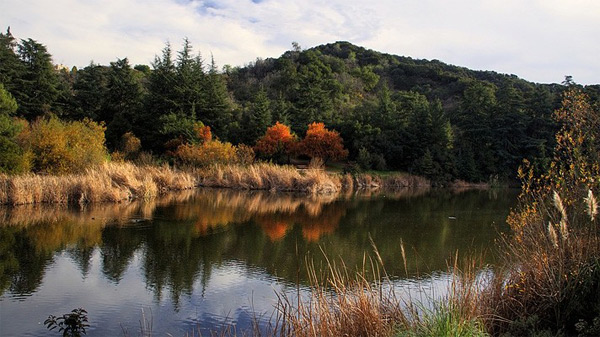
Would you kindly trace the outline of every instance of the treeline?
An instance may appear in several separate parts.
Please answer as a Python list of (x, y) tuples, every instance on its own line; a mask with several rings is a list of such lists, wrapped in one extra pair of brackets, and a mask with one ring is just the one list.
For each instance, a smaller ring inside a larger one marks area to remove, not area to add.
[[(32, 39), (17, 41), (8, 29), (0, 38), (0, 133), (1, 156), (6, 156), (23, 144), (19, 137), (27, 127), (22, 121), (34, 122), (52, 115), (64, 123), (83, 121), (94, 128), (105, 127), (106, 146), (110, 152), (121, 151), (139, 139), (141, 150), (159, 157), (176, 154), (178, 149), (204, 142), (199, 132), (205, 125), (224, 147), (246, 144), (243, 151), (255, 146), (266, 130), (277, 122), (290, 127), (294, 138), (303, 139), (312, 122), (323, 123), (330, 130), (336, 130), (342, 138), (351, 168), (386, 170), (403, 170), (441, 181), (460, 179), (471, 181), (488, 181), (492, 176), (510, 180), (524, 157), (542, 170), (548, 164), (556, 128), (551, 116), (560, 101), (560, 93), (567, 86), (534, 84), (513, 76), (474, 71), (441, 63), (382, 54), (342, 42), (301, 50), (297, 45), (277, 59), (258, 60), (246, 66), (217, 68), (214, 59), (206, 62), (186, 38), (177, 52), (168, 43), (150, 65), (131, 65), (126, 57), (105, 65), (91, 64), (82, 69), (55, 66), (45, 46)], [(597, 105), (600, 85), (583, 88)]]

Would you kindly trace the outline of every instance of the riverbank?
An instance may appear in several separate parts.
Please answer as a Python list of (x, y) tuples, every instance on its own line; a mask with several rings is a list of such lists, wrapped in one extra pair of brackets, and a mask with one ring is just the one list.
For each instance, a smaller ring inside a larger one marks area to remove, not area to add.
[(18, 205), (25, 204), (52, 203), (58, 204), (77, 203), (120, 202), (136, 199), (150, 199), (170, 191), (188, 189), (196, 186), (196, 181), (192, 175), (166, 166), (137, 166), (130, 163), (107, 163), (91, 168), (80, 174), (64, 175), (59, 176), (30, 174), (9, 176), (0, 174), (0, 204)]
[(398, 188), (431, 187), (431, 182), (425, 178), (404, 173), (397, 173), (385, 175), (369, 174), (346, 174), (331, 172), (321, 169), (311, 168), (299, 170), (292, 166), (266, 163), (259, 163), (247, 166), (227, 165), (217, 165), (193, 170), (192, 173), (197, 180), (199, 186), (240, 189), (304, 192), (311, 194), (327, 194), (345, 190), (372, 188), (384, 188), (391, 189)]
[(178, 169), (167, 166), (138, 166), (128, 162), (111, 162), (88, 169), (84, 173), (58, 176), (52, 175), (0, 175), (0, 204), (15, 205), (45, 203), (66, 204), (108, 202), (120, 202), (138, 199), (150, 199), (170, 191), (201, 187), (298, 192), (310, 194), (332, 194), (356, 189), (373, 188), (383, 188), (394, 189), (412, 187), (427, 187), (432, 186), (427, 179), (407, 174), (380, 175), (360, 174), (355, 175), (335, 173), (313, 168), (299, 170), (292, 166), (284, 166), (267, 163), (259, 163), (245, 166), (237, 165), (215, 165), (203, 168)]

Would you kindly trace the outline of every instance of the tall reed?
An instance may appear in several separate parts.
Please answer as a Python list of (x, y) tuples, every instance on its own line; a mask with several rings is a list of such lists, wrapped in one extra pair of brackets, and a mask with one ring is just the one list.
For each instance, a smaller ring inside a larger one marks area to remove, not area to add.
[(14, 176), (0, 175), (0, 204), (9, 204), (13, 205), (41, 203), (60, 203), (117, 202), (135, 199), (150, 199), (171, 190), (178, 190), (191, 188), (196, 185), (195, 180), (191, 175), (165, 166), (161, 167), (137, 166), (130, 163), (105, 163), (96, 167), (87, 169), (85, 173), (59, 176), (44, 176), (31, 174)]
[(306, 192), (312, 194), (325, 194), (338, 192), (341, 188), (341, 183), (340, 178), (336, 176), (319, 169), (309, 169), (301, 172), (297, 170), (292, 166), (283, 166), (266, 163), (260, 163), (247, 166), (227, 165), (215, 165), (205, 168), (192, 170), (200, 186), (261, 190), (290, 191)]
[(281, 320), (280, 335), (302, 337), (335, 336), (487, 336), (480, 314), (479, 297), (481, 286), (478, 279), (474, 265), (462, 272), (458, 267), (457, 259), (449, 271), (449, 279), (448, 292), (437, 298), (421, 288), (419, 294), (398, 296), (394, 285), (386, 274), (376, 250), (376, 260), (366, 258), (360, 271), (351, 273), (342, 260), (338, 265), (329, 261), (324, 272), (320, 272), (312, 263), (308, 263), (308, 271), (310, 278), (309, 294), (307, 299), (300, 296), (295, 301), (288, 295), (280, 295), (278, 309)]

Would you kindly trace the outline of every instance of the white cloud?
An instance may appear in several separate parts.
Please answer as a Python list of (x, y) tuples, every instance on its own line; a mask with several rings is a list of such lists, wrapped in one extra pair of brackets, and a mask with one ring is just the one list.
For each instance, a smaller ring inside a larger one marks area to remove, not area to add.
[(370, 3), (350, 0), (307, 0), (300, 2), (292, 0), (266, 0), (256, 3), (250, 0), (124, 0), (120, 1), (68, 0), (43, 1), (39, 0), (4, 0), (0, 5), (0, 23), (12, 27), (13, 34), (20, 38), (31, 37), (47, 45), (56, 62), (84, 66), (91, 60), (105, 65), (119, 57), (129, 57), (132, 63), (149, 63), (169, 40), (177, 50), (185, 36), (207, 59), (212, 52), (218, 64), (243, 65), (257, 58), (276, 57), (291, 47), (291, 42), (296, 41), (306, 48), (320, 44), (343, 40), (384, 52), (417, 58), (438, 59), (444, 62), (472, 68), (516, 74), (526, 79), (539, 82), (560, 82), (567, 73), (580, 83), (600, 83), (600, 45), (596, 42), (600, 33), (600, 2), (593, 0), (489, 0), (485, 1), (471, 0), (450, 1), (428, 0), (415, 1), (399, 0), (384, 0)]

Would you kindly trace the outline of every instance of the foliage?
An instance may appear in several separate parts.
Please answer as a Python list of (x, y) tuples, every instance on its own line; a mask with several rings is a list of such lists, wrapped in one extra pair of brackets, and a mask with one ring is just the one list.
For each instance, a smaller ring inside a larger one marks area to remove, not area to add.
[(237, 158), (236, 148), (230, 143), (217, 140), (210, 141), (200, 144), (183, 144), (178, 147), (175, 153), (175, 157), (182, 163), (185, 165), (198, 166), (206, 166), (214, 164), (226, 164), (235, 162)]
[(17, 103), (13, 96), (5, 89), (4, 85), (0, 82), (0, 114), (7, 115), (12, 115), (16, 112), (17, 108), (18, 108)]
[(134, 130), (138, 120), (138, 115), (142, 106), (141, 102), (144, 94), (142, 86), (136, 77), (136, 71), (132, 69), (127, 58), (123, 58), (111, 63), (108, 73), (108, 80), (107, 89), (101, 116), (99, 120), (104, 122), (106, 126), (106, 140), (107, 146), (111, 149), (117, 148), (121, 135)]
[(44, 324), (50, 331), (56, 329), (58, 326), (59, 332), (63, 332), (63, 336), (79, 337), (86, 334), (86, 330), (89, 326), (88, 322), (87, 311), (81, 308), (73, 309), (71, 312), (58, 317), (51, 315), (44, 321)]
[(237, 162), (242, 165), (249, 165), (253, 163), (255, 159), (255, 153), (252, 147), (249, 146), (244, 144), (238, 144), (235, 148), (236, 152)]
[[(218, 71), (214, 58), (207, 66), (188, 40), (184, 39), (180, 50), (175, 52), (168, 43), (149, 66), (130, 67), (127, 59), (118, 59), (108, 65), (91, 64), (80, 70), (55, 67), (45, 46), (31, 39), (17, 41), (8, 30), (0, 36), (0, 81), (17, 102), (17, 116), (31, 121), (44, 114), (53, 113), (64, 120), (79, 120), (86, 118), (106, 124), (106, 143), (110, 150), (117, 150), (122, 134), (133, 131), (141, 140), (143, 150), (162, 155), (177, 148), (165, 148), (165, 143), (176, 140), (182, 144), (198, 142), (193, 126), (201, 120), (224, 141), (253, 145), (274, 120), (289, 126), (297, 134), (305, 134), (308, 123), (319, 122), (336, 128), (348, 152), (347, 159), (380, 169), (400, 170), (427, 176), (436, 182), (445, 183), (456, 178), (474, 182), (486, 181), (495, 176), (510, 182), (523, 158), (527, 159), (538, 174), (549, 169), (557, 125), (551, 114), (560, 104), (560, 93), (570, 86), (580, 88), (592, 99), (592, 106), (600, 100), (600, 86), (579, 87), (571, 78), (562, 84), (534, 84), (510, 75), (504, 75), (489, 71), (475, 71), (442, 63), (384, 54), (342, 42), (331, 43), (304, 50), (295, 48), (276, 58), (258, 59), (244, 67), (225, 67), (224, 72)], [(261, 152), (255, 147), (261, 157), (283, 162), (291, 151)]]
[(200, 143), (206, 143), (212, 141), (212, 134), (210, 126), (206, 126), (201, 123), (196, 123), (194, 126), (194, 130), (197, 138)]
[(505, 274), (499, 272), (488, 294), (491, 313), (500, 319), (491, 323), (492, 330), (501, 332), (514, 330), (516, 321), (536, 316), (540, 326), (553, 332), (574, 332), (578, 320), (590, 321), (600, 315), (598, 291), (600, 287), (600, 239), (597, 223), (597, 202), (595, 196), (598, 192), (600, 175), (598, 169), (598, 111), (587, 102), (587, 97), (575, 88), (570, 88), (564, 94), (561, 108), (556, 111), (555, 117), (561, 125), (560, 131), (556, 133), (556, 147), (548, 172), (539, 177), (535, 177), (533, 169), (526, 161), (525, 169), (520, 169), (519, 174), (523, 181), (523, 187), (518, 206), (511, 214), (507, 220), (513, 232), (512, 237), (506, 239), (506, 251), (510, 270)]
[(265, 157), (281, 160), (285, 156), (290, 156), (295, 150), (296, 138), (287, 125), (276, 122), (275, 125), (268, 128), (263, 136), (257, 140), (254, 150), (261, 155)]
[(22, 68), (22, 72), (18, 78), (14, 79), (16, 88), (14, 91), (19, 107), (19, 115), (31, 120), (51, 111), (52, 108), (57, 109), (55, 102), (59, 95), (58, 86), (58, 78), (53, 66), (51, 56), (48, 52), (45, 46), (30, 38), (26, 40), (22, 40), (17, 49)]
[(0, 114), (0, 172), (12, 174), (27, 172), (31, 169), (31, 158), (30, 153), (26, 152), (19, 144), (17, 137), (23, 128), (24, 123), (6, 115), (7, 114)]
[(18, 137), (20, 145), (32, 155), (32, 168), (34, 172), (53, 174), (59, 174), (81, 172), (86, 168), (104, 162), (108, 156), (104, 144), (104, 132), (105, 128), (102, 124), (86, 119), (80, 122), (62, 122), (56, 117), (52, 116), (48, 118), (39, 119), (23, 130)]
[(347, 158), (348, 152), (343, 146), (343, 141), (338, 132), (334, 130), (332, 131), (325, 128), (324, 123), (319, 123), (313, 122), (308, 127), (305, 138), (298, 144), (298, 152), (313, 158), (322, 158), (326, 164), (329, 159), (338, 160)]
[(137, 158), (140, 152), (141, 148), (141, 143), (140, 139), (135, 136), (132, 132), (127, 132), (121, 136), (119, 147), (119, 152), (112, 152), (111, 156), (113, 160), (118, 159), (123, 159), (132, 160)]

